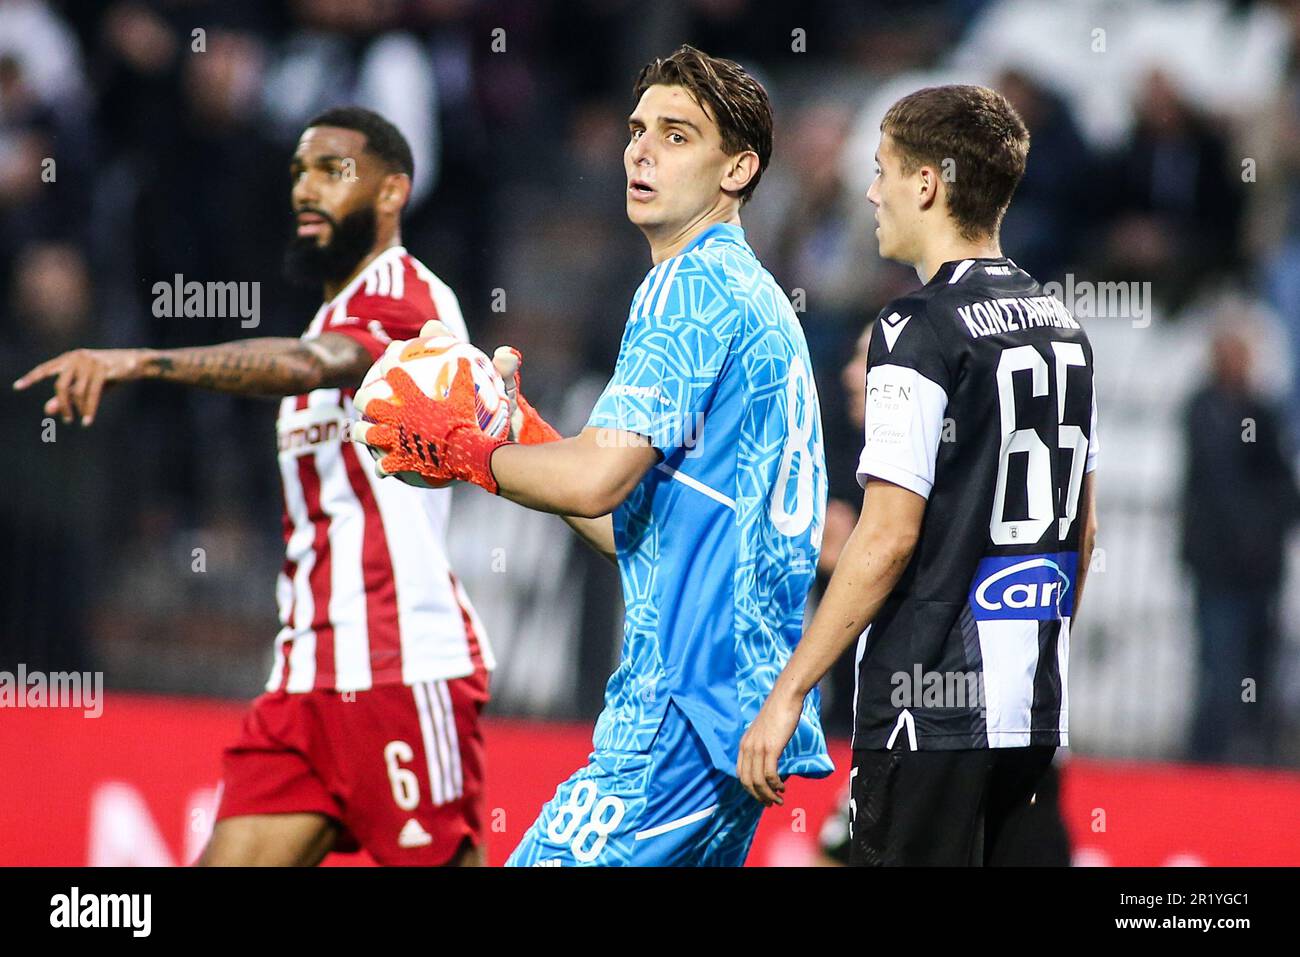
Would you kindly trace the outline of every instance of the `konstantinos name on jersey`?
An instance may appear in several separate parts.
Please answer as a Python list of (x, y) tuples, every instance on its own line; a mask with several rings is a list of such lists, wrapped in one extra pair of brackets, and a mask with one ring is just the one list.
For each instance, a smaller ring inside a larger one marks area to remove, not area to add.
[(1053, 296), (1043, 295), (1032, 297), (1007, 297), (986, 299), (958, 307), (957, 312), (973, 338), (1044, 327), (1079, 329), (1078, 323), (1063, 304)]

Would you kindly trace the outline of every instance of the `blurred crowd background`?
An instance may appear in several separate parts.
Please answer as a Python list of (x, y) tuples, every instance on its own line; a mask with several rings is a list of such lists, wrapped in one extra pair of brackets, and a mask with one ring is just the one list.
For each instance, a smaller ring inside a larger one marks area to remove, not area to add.
[[(933, 82), (981, 82), (1005, 92), (1033, 134), (1028, 171), (1002, 232), (1004, 252), (1067, 296), (1119, 282), (1129, 301), (1070, 300), (1095, 342), (1101, 412), (1100, 547), (1071, 654), (1072, 745), (1084, 753), (1300, 765), (1300, 589), (1289, 553), (1299, 508), (1294, 475), (1300, 420), (1291, 370), (1300, 351), (1300, 2), (920, 0), (904, 5), (848, 0), (631, 2), (627, 0), (0, 0), (0, 372), (9, 379), (68, 347), (197, 345), (252, 335), (300, 335), (319, 301), (280, 278), (281, 251), (290, 234), (287, 162), (304, 120), (325, 107), (355, 101), (389, 115), (411, 140), (418, 169), (404, 242), (457, 291), (475, 342), (521, 348), (532, 400), (565, 431), (577, 431), (611, 370), (631, 294), (650, 264), (642, 236), (625, 221), (621, 160), (634, 76), (644, 62), (685, 42), (743, 62), (768, 86), (777, 116), (774, 164), (742, 216), (750, 243), (799, 308), (817, 370), (831, 474), (827, 560), (857, 513), (862, 332), (888, 299), (916, 285), (914, 273), (878, 259), (866, 199), (881, 115), (896, 96)], [(44, 386), (0, 401), (0, 668), (103, 669), (108, 687), (252, 698), (264, 682), (276, 627), (273, 588), (282, 548), (272, 403), (158, 386), (126, 385), (109, 396), (93, 429), (58, 426), (56, 442), (43, 441)], [(499, 651), (494, 711), (592, 719), (619, 648), (621, 615), (616, 574), (572, 540), (558, 521), (463, 488), (456, 491), (452, 555)], [(261, 282), (260, 326), (242, 330), (238, 319), (154, 318), (152, 286), (179, 273), (187, 280)], [(851, 679), (841, 669), (825, 687), (827, 725), (843, 733), (851, 716)]]

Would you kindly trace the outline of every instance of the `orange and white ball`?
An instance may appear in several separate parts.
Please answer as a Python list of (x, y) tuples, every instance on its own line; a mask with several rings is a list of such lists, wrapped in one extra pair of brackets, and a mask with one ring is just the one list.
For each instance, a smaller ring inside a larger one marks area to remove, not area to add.
[[(475, 406), (479, 427), (494, 439), (506, 436), (509, 430), (509, 402), (505, 384), (488, 357), (469, 343), (447, 333), (390, 343), (384, 354), (368, 371), (355, 395), (354, 404), (363, 415), (369, 402), (375, 398), (399, 403), (384, 377), (392, 368), (399, 367), (408, 373), (423, 394), (438, 402), (446, 399), (461, 358), (468, 359), (475, 389)], [(394, 475), (405, 483), (422, 488), (440, 488), (449, 483), (430, 483), (416, 472), (399, 472)], [(367, 445), (377, 463), (387, 454)]]

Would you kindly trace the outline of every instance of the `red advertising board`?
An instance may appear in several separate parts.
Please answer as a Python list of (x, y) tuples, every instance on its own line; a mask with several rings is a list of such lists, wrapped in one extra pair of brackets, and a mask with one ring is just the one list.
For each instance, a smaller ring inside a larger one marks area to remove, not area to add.
[[(236, 736), (243, 707), (238, 704), (115, 694), (108, 697), (101, 717), (91, 719), (72, 709), (0, 709), (0, 865), (173, 865), (193, 861), (210, 831), (222, 748)], [(1236, 769), (1211, 769), (1073, 759), (1064, 766), (1063, 811), (1075, 846), (1075, 863), (1111, 865), (1300, 865), (1300, 774)], [(501, 864), (560, 781), (584, 763), (590, 747), (590, 726), (492, 718), (487, 721), (489, 859)], [(849, 755), (845, 741), (832, 748), (838, 772), (826, 781), (790, 781), (786, 806), (765, 812), (749, 863), (753, 865), (806, 865), (814, 862), (818, 829), (841, 796)], [(365, 855), (333, 855), (330, 864), (365, 864)]]

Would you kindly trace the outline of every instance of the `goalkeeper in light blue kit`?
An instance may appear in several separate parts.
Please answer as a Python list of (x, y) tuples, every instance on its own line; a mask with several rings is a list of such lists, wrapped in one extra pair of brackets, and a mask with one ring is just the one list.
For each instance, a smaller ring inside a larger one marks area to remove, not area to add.
[[(772, 112), (764, 89), (736, 64), (684, 47), (644, 68), (637, 82), (625, 159), (628, 216), (648, 236), (655, 265), (634, 295), (614, 374), (580, 436), (562, 440), (520, 395), (513, 441), (493, 439), (477, 428), (468, 374), (458, 374), (447, 402), (424, 398), (399, 368), (387, 374), (397, 399), (370, 403), (354, 436), (387, 455), (380, 468), (473, 482), (526, 506), (560, 514), (588, 542), (619, 564), (626, 610), (622, 661), (609, 681), (588, 764), (562, 783), (509, 859), (509, 865), (742, 865), (763, 808), (735, 779), (739, 743), (799, 638), (819, 551), (827, 490), (819, 408), (805, 339), (790, 302), (744, 240), (738, 213), (770, 160)], [(822, 777), (831, 772), (815, 691), (806, 698), (798, 729), (780, 761), (779, 773)]]

